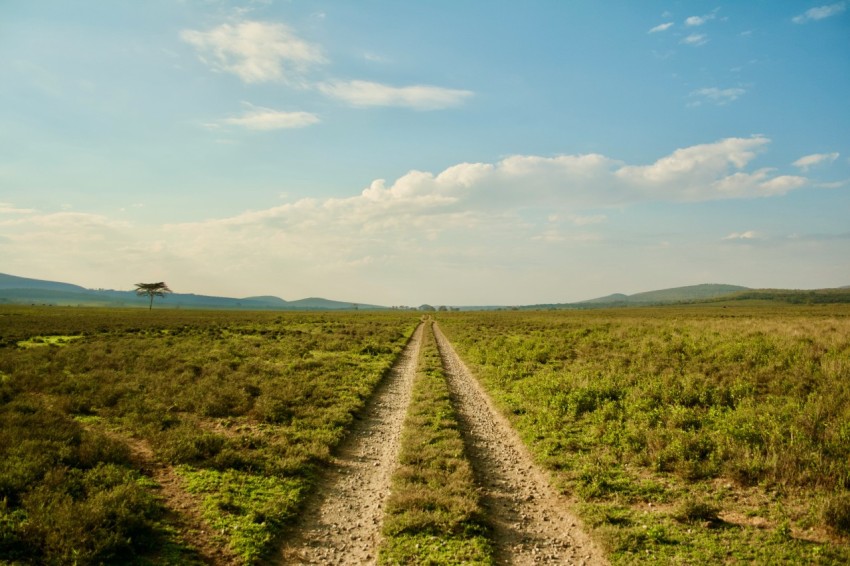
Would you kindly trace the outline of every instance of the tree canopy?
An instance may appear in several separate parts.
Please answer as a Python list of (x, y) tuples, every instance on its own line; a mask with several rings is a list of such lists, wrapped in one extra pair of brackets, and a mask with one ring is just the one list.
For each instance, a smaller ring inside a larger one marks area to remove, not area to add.
[(156, 282), (154, 283), (136, 283), (136, 294), (140, 296), (149, 296), (150, 300), (149, 310), (152, 309), (153, 301), (154, 297), (160, 297), (165, 298), (167, 294), (172, 292), (165, 282)]

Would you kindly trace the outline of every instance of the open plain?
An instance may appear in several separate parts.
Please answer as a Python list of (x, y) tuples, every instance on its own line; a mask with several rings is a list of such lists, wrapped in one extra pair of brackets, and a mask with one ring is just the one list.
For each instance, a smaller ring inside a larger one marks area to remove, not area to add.
[(411, 564), (587, 564), (732, 562), (846, 564), (850, 515), (850, 313), (844, 305), (734, 307), (676, 307), (586, 311), (420, 313), (408, 312), (286, 313), (2, 307), (0, 321), (0, 558), (8, 563)]

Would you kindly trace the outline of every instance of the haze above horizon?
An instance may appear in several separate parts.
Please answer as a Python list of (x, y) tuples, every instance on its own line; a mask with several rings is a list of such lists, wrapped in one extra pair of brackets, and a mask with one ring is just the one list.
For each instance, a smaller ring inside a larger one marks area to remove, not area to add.
[(714, 282), (754, 287), (827, 288), (850, 282), (850, 1), (835, 2), (402, 2), (163, 0), (128, 2), (6, 0), (0, 14), (0, 272), (97, 287), (129, 288), (136, 281), (167, 281), (172, 289), (219, 296), (340, 297), (369, 304), (531, 304), (572, 302), (607, 295)]

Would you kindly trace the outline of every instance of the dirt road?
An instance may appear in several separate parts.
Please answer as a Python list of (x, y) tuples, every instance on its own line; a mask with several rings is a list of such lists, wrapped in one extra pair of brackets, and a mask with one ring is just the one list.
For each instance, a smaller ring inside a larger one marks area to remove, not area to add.
[[(550, 486), (546, 473), (538, 467), (507, 420), (497, 411), (435, 323), (433, 329), (458, 415), (466, 447), (482, 496), (483, 505), (493, 532), (496, 563), (513, 565), (552, 564), (593, 566), (607, 564), (603, 554), (584, 533), (579, 522), (568, 510), (569, 502)], [(374, 564), (377, 558), (384, 505), (390, 490), (390, 477), (396, 465), (400, 435), (410, 400), (425, 325), (420, 325), (384, 383), (378, 388), (361, 421), (357, 422), (341, 448), (334, 464), (320, 481), (297, 525), (284, 535), (286, 542), (278, 558), (281, 564), (318, 564), (335, 565)]]
[(545, 473), (538, 467), (507, 420), (500, 414), (461, 360), (450, 343), (435, 323), (434, 330), (450, 389), (454, 398), (467, 450), (482, 496), (482, 502), (493, 530), (497, 563), (517, 565), (546, 564), (573, 564), (596, 565), (607, 563), (602, 553), (584, 533), (577, 518), (568, 512), (568, 501), (551, 487)]
[(307, 502), (305, 510), (293, 531), (284, 535), (287, 539), (280, 557), (282, 564), (312, 564), (333, 565), (374, 564), (379, 543), (384, 504), (390, 489), (390, 478), (395, 466), (399, 445), (399, 437), (410, 400), (424, 327), (420, 324), (387, 378), (377, 389), (361, 420), (356, 423), (347, 439), (340, 448), (334, 465), (320, 481), (313, 498)]

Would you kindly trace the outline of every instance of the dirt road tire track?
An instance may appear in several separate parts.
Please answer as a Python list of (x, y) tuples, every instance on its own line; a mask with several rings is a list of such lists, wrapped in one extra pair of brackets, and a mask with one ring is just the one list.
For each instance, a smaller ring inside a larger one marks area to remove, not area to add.
[(497, 564), (525, 565), (538, 564), (581, 564), (589, 566), (608, 564), (603, 554), (583, 531), (577, 518), (568, 511), (568, 500), (551, 487), (546, 473), (536, 465), (516, 432), (495, 407), (435, 323), (433, 328), (475, 476), (482, 493), (482, 503), (492, 528)]
[(307, 502), (297, 525), (284, 534), (284, 543), (279, 559), (280, 564), (321, 564), (325, 565), (374, 564), (376, 560), (385, 503), (390, 490), (390, 477), (396, 465), (401, 430), (410, 400), (423, 334), (424, 324), (420, 324), (387, 377), (377, 388), (363, 414), (363, 418), (355, 423), (348, 437), (339, 448), (334, 463), (320, 480), (314, 494)]

